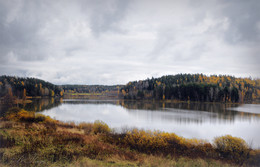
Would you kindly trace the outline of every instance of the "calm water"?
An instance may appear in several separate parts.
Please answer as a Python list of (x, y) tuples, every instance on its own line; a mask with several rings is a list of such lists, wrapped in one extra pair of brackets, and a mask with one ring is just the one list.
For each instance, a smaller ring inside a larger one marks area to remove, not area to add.
[(127, 127), (130, 128), (135, 127), (142, 129), (157, 130), (176, 133), (178, 135), (188, 138), (192, 138), (207, 139), (210, 143), (215, 137), (228, 134), (245, 139), (254, 148), (260, 148), (260, 104), (229, 105), (219, 104), (195, 103), (171, 103), (149, 102), (123, 101), (104, 101), (82, 100), (63, 100), (63, 102), (55, 101), (52, 99), (47, 99), (43, 100), (40, 100), (22, 107), (28, 110), (40, 111), (44, 114), (61, 121), (88, 122), (93, 122), (96, 120), (101, 120), (107, 123), (111, 127), (119, 131), (123, 128)]

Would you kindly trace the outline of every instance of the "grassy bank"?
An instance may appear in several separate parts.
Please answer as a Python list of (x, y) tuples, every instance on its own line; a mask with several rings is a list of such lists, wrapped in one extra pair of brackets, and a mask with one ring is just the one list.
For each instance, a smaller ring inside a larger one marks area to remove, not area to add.
[(3, 166), (259, 166), (260, 162), (260, 150), (256, 150), (250, 149), (243, 139), (230, 136), (217, 137), (212, 145), (206, 141), (195, 139), (186, 139), (175, 134), (156, 131), (145, 131), (136, 129), (126, 130), (121, 133), (113, 132), (105, 123), (98, 121), (91, 123), (83, 123), (76, 125), (73, 123), (65, 123), (54, 120), (49, 117), (31, 112), (14, 108), (7, 113), (1, 120), (0, 125), (0, 165)]

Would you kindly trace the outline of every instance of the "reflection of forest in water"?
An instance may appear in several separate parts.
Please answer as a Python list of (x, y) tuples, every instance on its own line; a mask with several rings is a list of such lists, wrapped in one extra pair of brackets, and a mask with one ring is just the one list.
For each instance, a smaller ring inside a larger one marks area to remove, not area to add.
[[(168, 102), (148, 101), (135, 101), (113, 100), (94, 100), (66, 99), (66, 100), (50, 98), (44, 99), (34, 99), (32, 103), (23, 104), (18, 106), (22, 108), (29, 111), (35, 111), (37, 112), (51, 109), (58, 106), (62, 104), (62, 103), (71, 105), (84, 104), (98, 104), (96, 105), (106, 104), (122, 106), (131, 115), (146, 119), (162, 120), (169, 121), (173, 121), (181, 123), (201, 123), (206, 121), (211, 123), (226, 122), (233, 122), (236, 120), (244, 121), (248, 121), (255, 120), (260, 121), (260, 114), (243, 112), (236, 111), (235, 109), (230, 110), (229, 108), (236, 108), (242, 105), (236, 104), (210, 103), (198, 103), (178, 102), (172, 103)], [(7, 110), (8, 108), (2, 106), (1, 111), (3, 114), (3, 110)]]
[[(235, 108), (241, 106), (240, 104), (235, 104), (213, 103), (202, 103), (174, 102), (176, 103), (170, 102), (146, 101), (136, 101), (114, 100), (77, 100), (72, 99), (68, 100), (64, 100), (63, 103), (68, 104), (108, 104), (119, 105), (125, 108), (128, 113), (139, 117), (143, 117), (146, 119), (158, 119), (185, 123), (189, 123), (193, 122), (200, 123), (207, 121), (213, 123), (224, 122), (228, 123), (229, 122), (234, 122), (236, 118), (236, 120), (243, 121), (260, 120), (260, 114), (243, 112), (236, 111)], [(230, 108), (234, 108), (231, 111)]]
[(58, 106), (61, 105), (62, 101), (62, 99), (46, 98), (40, 98), (38, 99), (32, 99), (32, 101), (33, 102), (29, 103), (6, 105), (4, 104), (0, 105), (0, 111), (1, 115), (2, 115), (7, 112), (10, 108), (15, 107), (23, 108), (24, 109), (28, 111), (31, 111), (38, 112), (50, 109)]
[(58, 99), (50, 98), (45, 98), (41, 99), (35, 99), (31, 102), (33, 103), (28, 103), (22, 106), (22, 108), (23, 108), (28, 111), (33, 111), (38, 112), (51, 109), (52, 108), (56, 107), (62, 104), (62, 98)]
[[(247, 121), (256, 120), (260, 121), (260, 114), (243, 112), (236, 111), (235, 108), (240, 106), (242, 105), (236, 104), (212, 103), (199, 103), (177, 102), (173, 103), (167, 102), (154, 102), (144, 101), (146, 102), (138, 101), (121, 101), (121, 105), (126, 108), (131, 110), (128, 112), (140, 117), (150, 117), (150, 119), (159, 119), (168, 121), (173, 120), (176, 122), (185, 123), (201, 123), (207, 121), (211, 123), (226, 122), (226, 123), (235, 121), (235, 119), (241, 121)], [(230, 108), (234, 108), (235, 109), (230, 110)], [(140, 112), (141, 109), (144, 112)]]
[(40, 98), (38, 99), (32, 99), (32, 101), (31, 103), (15, 104), (0, 104), (0, 116), (4, 116), (7, 111), (11, 108), (16, 107), (22, 108), (28, 111), (31, 111), (38, 112), (50, 109), (56, 107), (60, 105), (62, 101), (62, 99), (46, 98)]

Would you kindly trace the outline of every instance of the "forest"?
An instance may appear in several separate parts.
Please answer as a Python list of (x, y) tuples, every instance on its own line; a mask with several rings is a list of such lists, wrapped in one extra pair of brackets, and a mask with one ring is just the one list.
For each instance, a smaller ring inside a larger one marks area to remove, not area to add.
[(125, 85), (114, 85), (110, 86), (102, 85), (55, 85), (49, 82), (34, 78), (25, 78), (10, 76), (0, 76), (0, 98), (3, 100), (9, 100), (14, 97), (20, 99), (24, 99), (30, 97), (61, 97), (65, 94), (80, 93), (100, 93), (113, 92), (115, 95), (125, 99), (140, 100), (146, 99), (163, 100), (194, 101), (209, 102), (230, 102), (243, 103), (256, 101), (260, 100), (260, 79), (244, 78), (237, 78), (233, 76), (223, 75), (213, 75), (209, 76), (201, 74), (178, 74), (176, 75), (170, 75), (143, 80), (130, 82)]
[(213, 102), (241, 102), (239, 103), (251, 102), (255, 100), (259, 100), (260, 96), (260, 79), (242, 78), (237, 78), (233, 76), (221, 75), (214, 75), (208, 76), (201, 74), (178, 74), (176, 75), (171, 75), (163, 76), (159, 78), (154, 78), (143, 80), (138, 81), (130, 82), (124, 86), (121, 90), (122, 94), (125, 99), (145, 99), (168, 100), (194, 101)]
[(114, 85), (110, 86), (106, 85), (61, 85), (61, 88), (65, 91), (63, 92), (70, 93), (100, 93), (108, 91), (117, 91), (118, 89), (118, 87), (122, 87), (122, 85)]
[(19, 99), (24, 99), (30, 97), (45, 97), (43, 96), (50, 97), (63, 96), (63, 91), (60, 87), (49, 82), (34, 78), (26, 78), (10, 76), (0, 76), (0, 98), (6, 101), (11, 101), (16, 98)]
[(114, 85), (110, 86), (104, 85), (56, 85), (37, 78), (25, 78), (13, 76), (0, 76), (0, 100), (6, 103), (11, 103), (18, 99), (23, 99), (35, 97), (62, 97), (67, 94), (66, 98), (67, 97), (73, 98), (81, 94), (80, 99), (85, 97), (81, 95), (88, 95), (87, 97), (91, 97), (89, 95), (96, 95), (107, 94), (111, 95), (118, 96), (118, 92), (124, 85)]

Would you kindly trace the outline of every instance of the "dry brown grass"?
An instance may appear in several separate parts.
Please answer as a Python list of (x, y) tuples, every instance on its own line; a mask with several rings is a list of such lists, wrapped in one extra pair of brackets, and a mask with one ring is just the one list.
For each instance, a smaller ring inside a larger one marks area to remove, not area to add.
[[(227, 164), (223, 162), (228, 162), (228, 165), (233, 164), (257, 166), (260, 162), (260, 151), (251, 149), (247, 147), (243, 147), (242, 152), (247, 151), (248, 154), (242, 158), (238, 157), (242, 153), (236, 150), (241, 150), (240, 146), (245, 144), (244, 140), (228, 136), (217, 138), (214, 146), (202, 140), (192, 139), (186, 139), (175, 134), (156, 131), (146, 131), (135, 129), (119, 134), (111, 132), (110, 128), (103, 122), (97, 120), (94, 124), (88, 123), (82, 123), (78, 125), (71, 122), (63, 123), (44, 116), (24, 111), (16, 111), (9, 113), (5, 120), (0, 122), (0, 163), (7, 164), (13, 166), (49, 166), (49, 165), (78, 162), (82, 165), (91, 165), (126, 166), (124, 165), (133, 166), (222, 166)], [(83, 158), (88, 158), (87, 163), (79, 160)]]
[(84, 130), (83, 129), (75, 128), (66, 128), (58, 126), (57, 129), (58, 132), (67, 132), (71, 133), (84, 134)]

